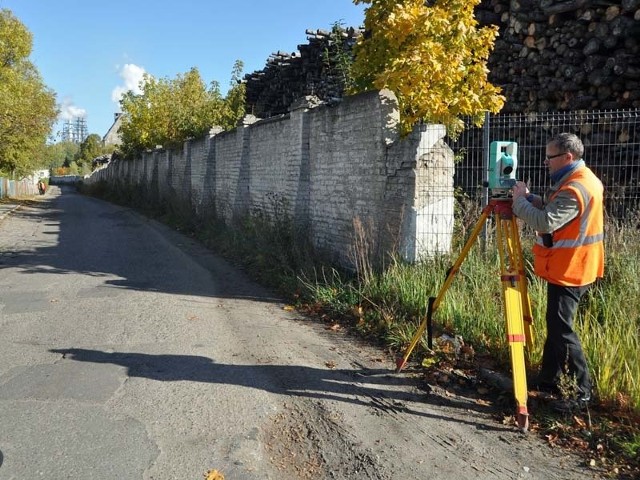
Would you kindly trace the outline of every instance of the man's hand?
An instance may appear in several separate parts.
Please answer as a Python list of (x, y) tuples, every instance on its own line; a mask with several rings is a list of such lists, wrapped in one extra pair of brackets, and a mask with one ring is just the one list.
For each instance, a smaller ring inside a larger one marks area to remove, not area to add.
[(512, 189), (512, 196), (514, 201), (521, 197), (525, 197), (526, 198), (529, 193), (529, 190), (525, 182), (519, 181), (517, 181)]

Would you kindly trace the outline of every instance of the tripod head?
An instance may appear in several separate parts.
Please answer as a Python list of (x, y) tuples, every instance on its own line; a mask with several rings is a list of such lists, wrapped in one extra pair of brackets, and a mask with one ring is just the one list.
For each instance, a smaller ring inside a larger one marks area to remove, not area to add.
[(510, 190), (516, 184), (516, 179), (515, 175), (517, 166), (517, 143), (508, 141), (495, 141), (490, 144), (490, 155), (488, 169), (488, 182), (484, 185), (491, 190), (491, 197), (506, 197), (510, 195)]

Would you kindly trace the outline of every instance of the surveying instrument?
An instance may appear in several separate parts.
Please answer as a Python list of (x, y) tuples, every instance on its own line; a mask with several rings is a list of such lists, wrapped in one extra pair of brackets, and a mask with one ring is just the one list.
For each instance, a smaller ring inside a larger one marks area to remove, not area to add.
[(523, 431), (528, 430), (527, 389), (524, 346), (531, 348), (533, 338), (531, 305), (527, 287), (527, 282), (517, 221), (512, 211), (512, 199), (509, 191), (515, 184), (515, 173), (517, 165), (517, 146), (516, 142), (496, 141), (490, 144), (490, 154), (488, 170), (488, 182), (484, 185), (490, 189), (490, 198), (455, 263), (448, 271), (446, 279), (437, 296), (429, 298), (427, 314), (411, 341), (403, 357), (397, 359), (397, 373), (403, 369), (416, 345), (427, 330), (428, 347), (433, 348), (432, 340), (433, 332), (432, 319), (453, 279), (474, 243), (483, 229), (489, 217), (493, 215), (495, 223), (496, 243), (500, 260), (500, 274), (507, 340), (510, 352), (517, 425)]

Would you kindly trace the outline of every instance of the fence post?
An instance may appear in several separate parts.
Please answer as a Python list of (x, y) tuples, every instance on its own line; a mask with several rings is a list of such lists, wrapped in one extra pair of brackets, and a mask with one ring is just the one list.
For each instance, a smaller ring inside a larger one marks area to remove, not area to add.
[[(488, 205), (489, 200), (488, 177), (488, 173), (490, 150), (489, 146), (490, 144), (490, 111), (485, 111), (485, 120), (483, 126), (483, 180), (483, 207)], [(483, 227), (481, 238), (481, 247), (484, 252), (486, 248), (488, 232), (487, 233), (486, 222)]]

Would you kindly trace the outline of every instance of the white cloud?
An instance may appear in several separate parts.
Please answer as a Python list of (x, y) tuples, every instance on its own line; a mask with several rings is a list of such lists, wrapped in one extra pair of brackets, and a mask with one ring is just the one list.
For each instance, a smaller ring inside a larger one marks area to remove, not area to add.
[(60, 113), (59, 118), (66, 121), (68, 120), (72, 120), (75, 118), (86, 118), (86, 110), (82, 108), (75, 106), (71, 98), (67, 97), (63, 101), (61, 105), (59, 105), (60, 109)]
[(125, 84), (116, 86), (112, 91), (111, 97), (114, 102), (118, 104), (123, 94), (130, 90), (137, 94), (143, 93), (140, 87), (140, 84), (143, 79), (145, 72), (144, 68), (133, 64), (125, 64), (120, 70), (119, 74)]

